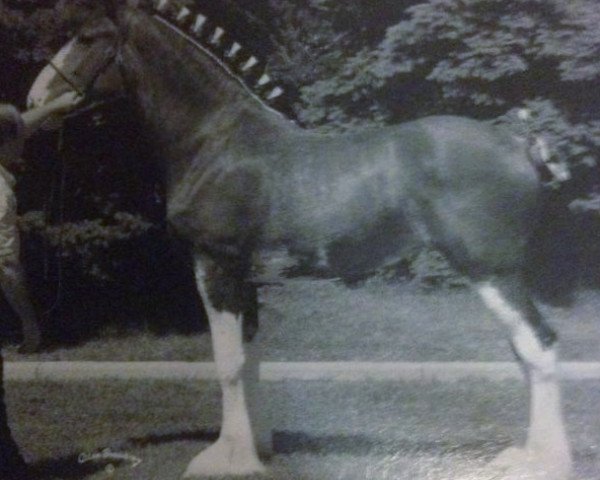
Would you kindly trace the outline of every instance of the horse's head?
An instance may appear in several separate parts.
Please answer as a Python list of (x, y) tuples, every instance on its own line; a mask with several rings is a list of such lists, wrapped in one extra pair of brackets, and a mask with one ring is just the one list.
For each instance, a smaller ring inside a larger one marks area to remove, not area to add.
[[(250, 110), (260, 117), (283, 92), (266, 72), (264, 64), (215, 21), (207, 17), (187, 0), (156, 0), (140, 2), (139, 7), (135, 0), (104, 0), (93, 6), (102, 5), (101, 12), (88, 22), (68, 44), (64, 46), (38, 77), (30, 92), (28, 105), (33, 106), (44, 104), (69, 90), (75, 89), (89, 97), (98, 97), (103, 101), (109, 93), (124, 91), (148, 125), (156, 128), (167, 138), (172, 136), (183, 137), (180, 131), (185, 126), (197, 132), (198, 123), (210, 119), (212, 113), (230, 105), (237, 115), (246, 115)], [(169, 127), (178, 132), (168, 133)]]
[(78, 31), (77, 35), (64, 45), (37, 77), (29, 92), (27, 103), (29, 108), (42, 105), (68, 91), (75, 90), (84, 95), (104, 95), (118, 91), (123, 88), (123, 80), (120, 74), (117, 61), (120, 45), (120, 32), (115, 22), (116, 15), (103, 15), (88, 22)]

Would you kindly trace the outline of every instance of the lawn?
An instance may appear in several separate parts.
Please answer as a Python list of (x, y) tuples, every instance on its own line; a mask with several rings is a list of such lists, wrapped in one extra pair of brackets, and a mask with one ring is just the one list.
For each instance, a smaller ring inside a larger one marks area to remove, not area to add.
[[(486, 461), (511, 442), (523, 440), (527, 409), (524, 385), (516, 381), (469, 381), (454, 383), (418, 382), (264, 382), (266, 408), (275, 421), (275, 455), (270, 462), (269, 480), (489, 480), (481, 472)], [(7, 395), (15, 435), (29, 459), (40, 472), (53, 472), (52, 479), (74, 479), (177, 480), (191, 458), (214, 439), (220, 422), (219, 390), (214, 382), (100, 381), (76, 383), (8, 382)], [(474, 294), (464, 291), (426, 293), (410, 287), (373, 281), (351, 290), (334, 281), (291, 279), (261, 289), (262, 317), (261, 341), (266, 361), (480, 361), (513, 360), (503, 328), (495, 323)], [(75, 348), (55, 348), (37, 355), (20, 356), (10, 347), (5, 357), (11, 360), (204, 360), (212, 358), (209, 335), (159, 337), (143, 332), (112, 331)], [(574, 449), (579, 480), (600, 479), (600, 418), (597, 407), (600, 396), (600, 382), (571, 382), (564, 382), (567, 422)], [(600, 361), (599, 294), (583, 291), (571, 309), (544, 307), (544, 312), (561, 335), (562, 359)], [(118, 463), (113, 473), (106, 470), (107, 462), (93, 461), (79, 465), (78, 454), (99, 452), (106, 447), (141, 458), (142, 463), (134, 468), (129, 462)]]
[[(525, 390), (515, 382), (466, 381), (454, 384), (402, 382), (398, 383), (376, 382), (350, 383), (314, 382), (278, 382), (265, 384), (266, 396), (265, 407), (274, 420), (275, 455), (270, 461), (269, 480), (484, 480), (478, 475), (486, 461), (511, 442), (523, 440), (526, 417)], [(39, 471), (53, 474), (48, 478), (102, 480), (109, 478), (128, 480), (177, 480), (189, 460), (215, 437), (219, 421), (218, 389), (214, 383), (138, 382), (56, 383), (9, 383), (7, 387), (8, 403), (15, 434), (27, 457)], [(565, 387), (566, 407), (578, 473), (577, 480), (597, 480), (600, 473), (598, 442), (600, 426), (596, 400), (600, 395), (600, 382), (568, 382)], [(107, 462), (95, 461), (78, 464), (79, 454), (97, 452), (107, 448), (141, 458), (141, 463), (134, 468), (130, 462), (115, 463), (116, 471), (109, 475), (106, 470)]]
[[(500, 361), (513, 359), (504, 328), (497, 323), (472, 292), (465, 290), (426, 293), (410, 286), (373, 281), (352, 290), (333, 280), (287, 279), (278, 284), (264, 287), (260, 290), (261, 312), (261, 340), (265, 361), (345, 361), (352, 360), (375, 361)], [(105, 332), (101, 337), (74, 348), (55, 347), (38, 355), (20, 356), (12, 346), (5, 350), (8, 360), (206, 360), (212, 357), (209, 335), (176, 335), (158, 336), (143, 332), (123, 332), (112, 329)], [(549, 321), (560, 334), (561, 358), (565, 360), (600, 361), (600, 322), (596, 319), (600, 307), (600, 293), (582, 292), (571, 308), (541, 307)]]

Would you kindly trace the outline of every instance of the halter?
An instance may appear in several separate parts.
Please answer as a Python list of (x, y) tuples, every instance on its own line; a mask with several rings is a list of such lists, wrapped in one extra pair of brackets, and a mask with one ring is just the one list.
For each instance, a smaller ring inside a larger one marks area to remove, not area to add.
[(94, 74), (90, 79), (86, 86), (85, 85), (84, 94), (89, 93), (94, 86), (99, 77), (108, 70), (108, 69), (113, 63), (117, 63), (121, 74), (121, 62), (118, 61), (120, 48), (120, 40), (119, 42), (111, 55), (107, 57)]
[(84, 94), (74, 82), (70, 80), (68, 76), (50, 59), (49, 61), (48, 59), (48, 64), (66, 83), (77, 93), (81, 96), (84, 96)]
[[(107, 57), (97, 69), (87, 82), (82, 88), (64, 72), (50, 58), (47, 63), (76, 93), (85, 98), (92, 90), (98, 79), (101, 75), (105, 73), (112, 64), (116, 63), (119, 69), (121, 76), (125, 83), (125, 79), (122, 68), (122, 63), (119, 61), (120, 55), (119, 56), (121, 40), (119, 35), (119, 41), (112, 54)], [(104, 103), (102, 100), (97, 103)]]

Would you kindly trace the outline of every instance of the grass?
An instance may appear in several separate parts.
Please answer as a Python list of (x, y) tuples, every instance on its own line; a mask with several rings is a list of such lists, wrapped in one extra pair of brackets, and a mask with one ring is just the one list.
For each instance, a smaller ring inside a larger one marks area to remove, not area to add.
[[(364, 382), (359, 384), (320, 382), (280, 382), (265, 384), (265, 407), (275, 423), (275, 454), (269, 463), (270, 475), (255, 478), (262, 480), (480, 480), (477, 474), (486, 462), (508, 444), (524, 439), (527, 401), (523, 387), (513, 382), (468, 381), (457, 384)], [(219, 423), (219, 392), (214, 383), (188, 384), (172, 382), (121, 382), (58, 384), (48, 383), (9, 383), (7, 387), (8, 404), (14, 432), (27, 457), (46, 478), (100, 480), (111, 478), (127, 480), (173, 480), (178, 478), (192, 457), (214, 439)], [(600, 382), (568, 383), (565, 391), (569, 430), (573, 444), (579, 480), (595, 480), (600, 475), (600, 460), (597, 441), (600, 436), (600, 418), (597, 414), (597, 399), (600, 394)], [(115, 474), (107, 475), (105, 462), (77, 463), (78, 454), (99, 451), (107, 447), (141, 458), (142, 463), (134, 468), (127, 462), (117, 464)]]
[[(507, 444), (524, 439), (527, 403), (524, 387), (514, 382), (471, 381), (448, 384), (413, 382), (398, 383), (378, 382), (344, 383), (310, 382), (266, 383), (265, 407), (275, 420), (276, 455), (270, 460), (270, 474), (257, 480), (481, 480), (481, 466)], [(139, 382), (116, 381), (60, 384), (50, 383), (9, 383), (6, 391), (16, 439), (44, 478), (100, 480), (173, 480), (179, 477), (191, 458), (214, 439), (220, 422), (220, 394), (215, 383)], [(266, 361), (338, 361), (351, 360), (392, 361), (512, 360), (504, 330), (497, 325), (472, 293), (464, 291), (425, 294), (405, 287), (372, 282), (352, 290), (332, 281), (295, 279), (261, 289), (262, 325), (260, 337)], [(74, 348), (59, 348), (36, 355), (19, 356), (12, 347), (5, 357), (14, 360), (204, 360), (212, 358), (209, 335), (159, 337), (144, 333), (107, 332), (103, 337)], [(597, 480), (600, 476), (600, 417), (597, 410), (600, 382), (564, 382), (567, 420), (580, 480)], [(583, 292), (572, 310), (544, 307), (544, 311), (561, 335), (563, 360), (600, 360), (600, 324), (597, 320), (600, 295)], [(78, 454), (100, 451), (105, 446), (140, 457), (143, 462), (135, 468), (124, 462), (111, 475), (102, 462), (77, 463)]]
[[(504, 328), (498, 325), (473, 292), (463, 290), (459, 291), (425, 293), (403, 285), (389, 285), (377, 280), (358, 288), (350, 289), (330, 280), (288, 279), (279, 284), (261, 288), (261, 340), (265, 361), (342, 361), (346, 360), (383, 361), (500, 361), (513, 359)], [(8, 360), (180, 360), (184, 361), (207, 360), (212, 357), (209, 335), (178, 335), (158, 336), (147, 333), (125, 333), (113, 331), (75, 348), (54, 348), (39, 355), (23, 356), (17, 354), (14, 346), (4, 350)], [(600, 323), (596, 320), (600, 305), (600, 294), (584, 291), (571, 308), (542, 307), (544, 312), (561, 337), (561, 358), (565, 360), (600, 361)]]

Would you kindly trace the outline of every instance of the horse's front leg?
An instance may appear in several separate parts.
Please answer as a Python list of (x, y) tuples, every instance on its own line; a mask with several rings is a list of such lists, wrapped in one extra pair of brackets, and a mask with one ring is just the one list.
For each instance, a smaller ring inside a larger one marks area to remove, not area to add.
[(222, 392), (222, 423), (218, 441), (192, 460), (184, 474), (184, 478), (195, 478), (207, 476), (236, 475), (245, 475), (263, 472), (265, 469), (258, 456), (256, 442), (256, 419), (250, 415), (250, 408), (253, 404), (258, 380), (258, 356), (255, 348), (244, 344), (244, 314), (254, 309), (252, 302), (257, 299), (246, 283), (244, 267), (241, 272), (236, 264), (217, 263), (199, 255), (195, 259), (195, 270), (197, 285), (208, 315), (218, 377)]

